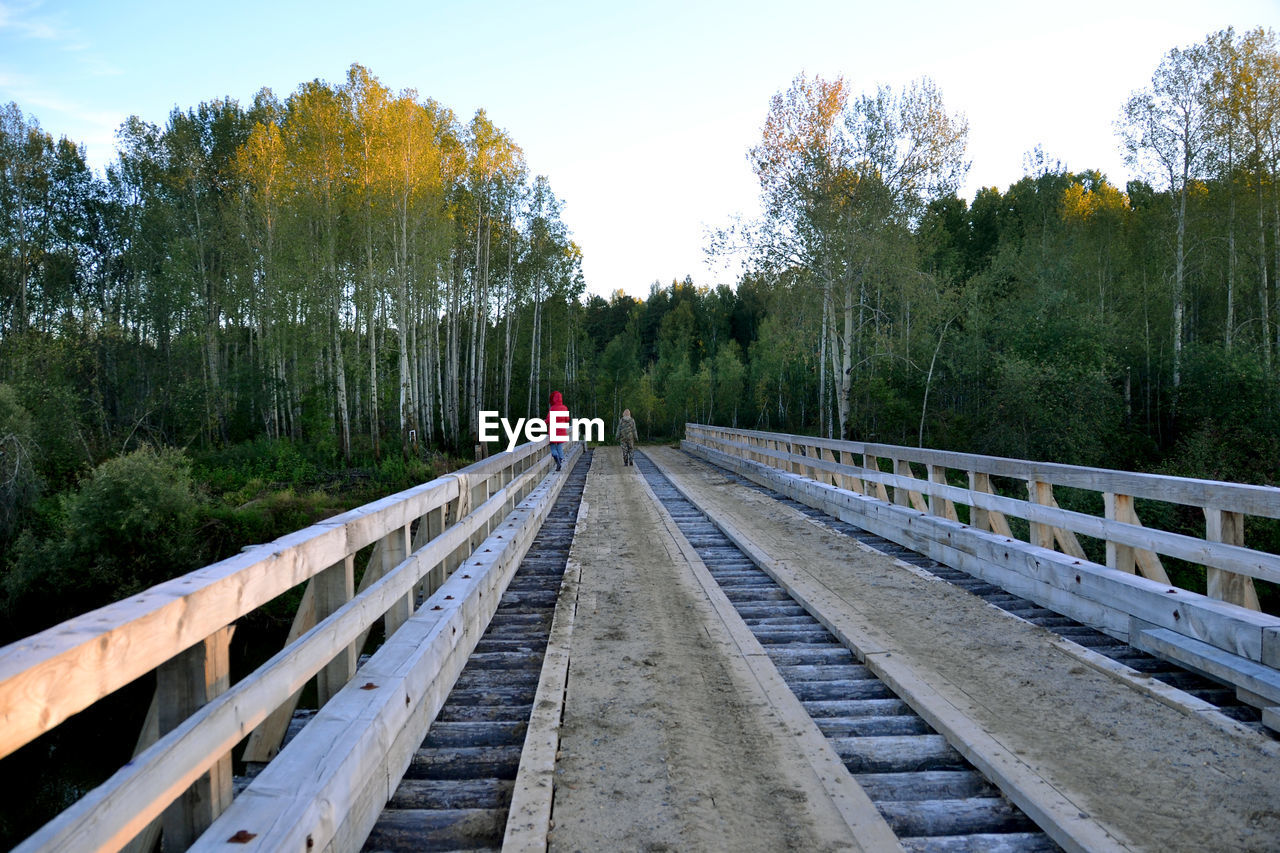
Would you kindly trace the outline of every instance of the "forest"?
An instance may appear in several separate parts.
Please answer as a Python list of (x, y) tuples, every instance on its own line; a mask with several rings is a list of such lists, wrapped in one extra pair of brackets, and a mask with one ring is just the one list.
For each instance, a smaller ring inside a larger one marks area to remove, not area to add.
[(763, 214), (706, 235), (707, 253), (747, 259), (731, 283), (653, 282), (646, 298), (590, 295), (560, 200), (508, 133), (483, 110), (467, 119), (413, 90), (393, 92), (359, 64), (340, 83), (307, 82), (283, 99), (264, 89), (246, 106), (228, 98), (173, 111), (162, 128), (134, 117), (120, 126), (115, 160), (98, 175), (76, 142), (54, 138), (15, 103), (0, 109), (0, 602), (3, 642), (460, 464), (474, 455), (478, 410), (538, 416), (550, 390), (562, 390), (575, 415), (614, 421), (630, 407), (646, 441), (676, 440), (687, 420), (1259, 483), (1280, 484), (1280, 54), (1272, 30), (1214, 32), (1197, 44), (1171, 49), (1115, 117), (1114, 135), (1136, 177), (1121, 188), (1099, 171), (1070, 171), (1040, 148), (1027, 155), (1022, 179), (962, 198), (968, 125), (932, 80), (859, 91), (847, 80), (799, 75), (761, 107), (761, 137), (745, 154), (759, 179)]

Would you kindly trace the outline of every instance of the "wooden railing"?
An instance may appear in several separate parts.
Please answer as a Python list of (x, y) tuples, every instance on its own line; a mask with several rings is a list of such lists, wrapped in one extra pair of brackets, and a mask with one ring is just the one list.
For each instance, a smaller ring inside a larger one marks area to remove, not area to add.
[[(1015, 592), (1138, 645), (1153, 645), (1169, 631), (1268, 668), (1251, 674), (1269, 682), (1280, 665), (1280, 618), (1260, 613), (1255, 582), (1280, 583), (1280, 556), (1244, 546), (1245, 517), (1280, 518), (1280, 489), (888, 445), (687, 424), (684, 447), (875, 532), (947, 563), (1013, 586)], [(1204, 514), (1204, 537), (1142, 525), (1135, 507), (1135, 498), (1194, 507)], [(1200, 595), (1173, 585), (1161, 556), (1204, 567), (1207, 595)], [(1262, 707), (1280, 706), (1280, 678), (1274, 687), (1232, 677), (1243, 697)], [(1085, 491), (1103, 508), (1102, 515), (1060, 508), (1054, 495), (1055, 486)], [(1221, 678), (1212, 650), (1191, 645), (1179, 652), (1183, 662)], [(991, 478), (1025, 482), (1026, 498), (997, 494)], [(1012, 518), (1025, 520), (1026, 542), (1014, 537)], [(1081, 537), (1098, 539), (1091, 562)]]
[[(357, 656), (373, 626), (382, 619), (388, 639), (410, 618), (417, 601), (432, 595), (537, 485), (550, 469), (546, 440), (524, 445), (164, 583), (0, 649), (0, 759), (127, 684), (154, 671), (158, 688), (133, 760), (18, 847), (22, 850), (78, 850), (151, 849), (162, 826), (166, 849), (186, 849), (231, 802), (231, 749), (250, 735), (245, 760), (267, 761), (277, 752), (302, 688), (314, 677), (321, 704), (337, 693), (356, 671)], [(302, 583), (308, 584), (285, 649), (238, 683), (229, 684), (229, 643), (235, 621)], [(374, 545), (357, 592), (354, 583), (356, 554)], [(513, 532), (540, 520), (531, 515), (508, 520)]]

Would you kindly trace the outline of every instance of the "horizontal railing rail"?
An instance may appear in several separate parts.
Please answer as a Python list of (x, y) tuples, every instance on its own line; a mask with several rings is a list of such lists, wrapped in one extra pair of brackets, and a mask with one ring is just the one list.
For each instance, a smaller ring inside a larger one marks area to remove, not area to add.
[[(1260, 612), (1256, 583), (1280, 583), (1280, 556), (1244, 545), (1245, 518), (1280, 518), (1280, 489), (1276, 488), (869, 443), (687, 424), (684, 447), (697, 453), (938, 560), (1017, 587), (1017, 593), (1139, 645), (1152, 645), (1168, 631), (1187, 637), (1180, 661), (1218, 675), (1224, 666), (1212, 648), (1240, 658), (1235, 680), (1241, 698), (1261, 708), (1280, 706), (1280, 618)], [(1139, 519), (1135, 499), (1194, 507), (1203, 514), (1204, 536), (1147, 526)], [(1171, 581), (1162, 556), (1204, 568), (1205, 595), (1177, 586)], [(1054, 486), (1093, 492), (1091, 502), (1102, 504), (1102, 515), (1059, 507)], [(1025, 484), (1027, 498), (1007, 494), (1008, 479)], [(1025, 540), (1015, 536), (1010, 519), (1024, 520)], [(1245, 663), (1261, 664), (1273, 672), (1260, 677)], [(1090, 556), (1080, 537), (1098, 540)]]
[[(933, 515), (956, 519), (955, 504), (970, 506), (971, 525), (1012, 537), (1006, 519), (1016, 517), (1029, 522), (1029, 542), (1083, 558), (1085, 554), (1076, 534), (1093, 537), (1106, 543), (1106, 566), (1170, 583), (1158, 554), (1204, 566), (1208, 571), (1208, 596), (1258, 610), (1254, 578), (1280, 584), (1280, 556), (1243, 546), (1243, 515), (1280, 519), (1280, 488), (1183, 478), (852, 441), (844, 441), (689, 424), (686, 436), (730, 454), (788, 471), (889, 500), (887, 488), (893, 489), (893, 502)], [(1206, 538), (1143, 526), (1132, 503), (1135, 497), (1200, 508), (1206, 515)], [(1102, 493), (1105, 517), (1059, 508), (1051, 488), (1057, 485)], [(1027, 482), (1027, 500), (998, 495), (991, 488), (990, 477), (1002, 477)], [(948, 484), (948, 474), (955, 470), (968, 477), (968, 488)], [(928, 467), (928, 479), (915, 476), (910, 462)], [(881, 460), (887, 460), (892, 473), (880, 469)]]
[[(81, 616), (0, 649), (0, 757), (7, 755), (123, 686), (154, 671), (157, 688), (135, 759), (17, 848), (25, 850), (90, 849), (151, 848), (162, 823), (168, 849), (187, 847), (231, 801), (231, 749), (252, 733), (260, 739), (272, 716), (287, 722), (303, 686), (315, 677), (320, 703), (337, 693), (356, 671), (356, 658), (372, 627), (382, 619), (388, 639), (411, 615), (417, 598), (429, 596), (542, 479), (550, 464), (546, 440), (527, 444), (278, 539)], [(229, 683), (229, 642), (235, 621), (302, 583), (308, 584), (286, 648), (234, 685)], [(353, 585), (356, 553), (373, 545), (359, 591)], [(275, 753), (285, 731), (282, 724), (259, 749), (266, 759)]]

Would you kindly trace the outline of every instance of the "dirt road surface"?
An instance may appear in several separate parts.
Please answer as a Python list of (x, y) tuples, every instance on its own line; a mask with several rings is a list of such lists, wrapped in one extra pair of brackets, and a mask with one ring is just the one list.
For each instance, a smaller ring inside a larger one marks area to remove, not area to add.
[(597, 448), (583, 499), (586, 507), (569, 557), (583, 567), (573, 638), (549, 842), (551, 851), (646, 850), (818, 851), (860, 849), (812, 768), (797, 755), (790, 733), (738, 661), (727, 654), (726, 628), (715, 615), (635, 467), (622, 467), (618, 448)]

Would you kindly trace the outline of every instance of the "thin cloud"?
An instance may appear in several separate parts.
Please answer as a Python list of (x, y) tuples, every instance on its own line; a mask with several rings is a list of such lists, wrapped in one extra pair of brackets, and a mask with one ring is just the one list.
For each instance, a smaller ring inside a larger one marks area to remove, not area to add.
[(43, 2), (13, 2), (9, 0), (0, 0), (0, 43), (7, 38), (29, 41), (46, 42), (77, 58), (82, 73), (97, 77), (118, 75), (122, 73), (118, 68), (100, 55), (77, 27), (65, 23), (65, 12), (47, 13), (42, 12)]
[(40, 13), (42, 2), (15, 3), (11, 2), (0, 2), (0, 35), (8, 31), (20, 38), (68, 43), (77, 45), (81, 43), (77, 33), (72, 29), (65, 28), (61, 22), (62, 14), (50, 16)]

